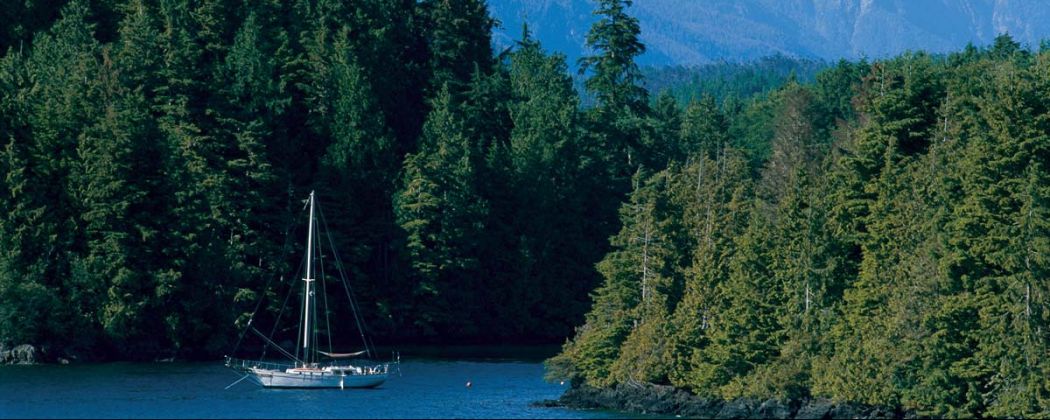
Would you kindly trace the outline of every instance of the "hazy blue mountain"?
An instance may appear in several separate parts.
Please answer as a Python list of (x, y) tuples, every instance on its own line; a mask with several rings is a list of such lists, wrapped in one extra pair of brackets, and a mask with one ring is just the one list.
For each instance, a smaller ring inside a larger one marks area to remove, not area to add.
[[(775, 54), (828, 60), (885, 57), (909, 50), (940, 52), (960, 49), (968, 43), (987, 46), (998, 34), (1008, 33), (1021, 43), (1037, 48), (1041, 40), (1050, 38), (1050, 3), (1045, 0), (636, 0), (630, 12), (640, 20), (643, 40), (650, 50), (639, 61), (648, 65), (681, 64), (687, 65), (723, 61), (749, 60)], [(573, 61), (583, 53), (586, 33), (593, 20), (593, 0), (489, 0), (492, 14), (504, 24), (494, 36), (495, 43), (505, 46), (520, 38), (522, 23), (528, 22), (531, 30), (548, 49), (563, 52)]]

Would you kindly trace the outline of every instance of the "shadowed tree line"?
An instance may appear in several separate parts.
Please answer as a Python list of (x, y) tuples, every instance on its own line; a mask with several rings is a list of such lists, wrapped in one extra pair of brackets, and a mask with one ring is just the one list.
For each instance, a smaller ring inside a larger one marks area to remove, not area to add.
[(549, 342), (562, 340), (582, 318), (598, 278), (592, 266), (605, 252), (619, 197), (602, 194), (624, 190), (621, 185), (607, 182), (603, 151), (588, 144), (584, 118), (564, 58), (547, 53), (527, 35), (512, 51), (493, 52), (490, 39), (493, 22), (483, 1), (405, 0), (332, 1), (149, 0), (75, 1), (27, 4), (6, 10), (0, 45), (0, 177), (0, 338), (7, 343), (36, 343), (52, 353), (98, 358), (211, 357), (229, 350), (258, 299), (265, 297), (263, 318), (278, 313), (303, 251), (302, 198), (316, 188), (372, 333), (394, 342)]

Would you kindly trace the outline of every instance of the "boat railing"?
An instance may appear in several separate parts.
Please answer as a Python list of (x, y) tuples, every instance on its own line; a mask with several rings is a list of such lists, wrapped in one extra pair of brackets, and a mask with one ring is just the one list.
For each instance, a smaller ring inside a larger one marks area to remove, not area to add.
[(390, 370), (390, 363), (384, 363), (372, 365), (355, 365), (353, 366), (341, 365), (335, 362), (332, 362), (322, 367), (332, 367), (341, 369), (348, 374), (355, 375), (367, 375), (388, 374)]
[(354, 366), (352, 370), (349, 370), (354, 374), (363, 375), (389, 374), (389, 363), (384, 363), (382, 364), (367, 366)]
[(238, 359), (230, 357), (226, 357), (226, 366), (235, 370), (239, 370), (246, 371), (255, 368), (271, 370), (284, 370), (297, 367), (292, 363), (269, 362), (263, 361)]
[[(232, 369), (240, 371), (249, 371), (253, 369), (261, 369), (282, 371), (298, 367), (300, 367), (293, 363), (269, 362), (263, 361), (239, 359), (227, 356), (225, 359), (225, 365)], [(346, 366), (333, 361), (333, 362), (314, 364), (319, 368), (330, 367), (345, 368), (348, 374), (362, 375), (389, 374), (390, 363), (384, 363), (373, 365)]]

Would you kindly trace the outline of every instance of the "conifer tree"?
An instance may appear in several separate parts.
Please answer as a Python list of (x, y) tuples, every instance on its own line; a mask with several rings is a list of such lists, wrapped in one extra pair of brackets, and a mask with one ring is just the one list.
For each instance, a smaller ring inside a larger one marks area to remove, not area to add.
[[(632, 178), (636, 186), (630, 197), (630, 201), (621, 207), (620, 213), (623, 229), (611, 240), (614, 250), (597, 265), (605, 281), (594, 293), (594, 305), (583, 327), (578, 330), (575, 338), (566, 344), (561, 357), (567, 358), (572, 370), (556, 371), (553, 375), (562, 375), (576, 381), (582, 380), (593, 386), (608, 386), (629, 379), (613, 376), (612, 367), (619, 356), (621, 346), (633, 328), (637, 326), (636, 309), (640, 304), (653, 298), (650, 294), (657, 280), (660, 262), (657, 256), (660, 252), (657, 242), (663, 241), (656, 225), (662, 222), (659, 214), (662, 206), (660, 200), (662, 177), (649, 178), (642, 170)], [(556, 360), (550, 363), (554, 367), (566, 362)]]
[(488, 15), (486, 3), (478, 0), (451, 1), (447, 0), (427, 0), (420, 5), (429, 54), (428, 61), (430, 69), (429, 89), (433, 92), (428, 97), (434, 97), (447, 85), (454, 97), (464, 90), (479, 69), (485, 73), (495, 64), (491, 44), (491, 31), (497, 22)]
[(511, 227), (521, 234), (517, 244), (519, 266), (512, 269), (512, 279), (521, 276), (505, 301), (523, 303), (517, 308), (537, 318), (535, 328), (563, 337), (571, 334), (572, 328), (580, 322), (590, 302), (588, 296), (600, 279), (587, 262), (599, 261), (602, 248), (589, 244), (594, 235), (585, 222), (590, 212), (585, 206), (585, 170), (591, 170), (583, 146), (579, 100), (572, 86), (564, 56), (545, 54), (540, 44), (531, 38), (526, 30), (517, 50), (510, 55), (509, 74), (512, 97), (508, 112), (512, 125), (509, 150), (512, 172), (509, 185), (514, 191)]
[[(29, 212), (14, 216), (19, 218), (34, 215), (31, 219), (20, 220), (15, 223), (24, 223), (21, 246), (24, 260), (17, 262), (15, 270), (24, 270), (22, 280), (40, 286), (34, 296), (28, 297), (28, 302), (40, 302), (50, 298), (67, 304), (55, 306), (49, 315), (46, 328), (32, 326), (42, 336), (32, 337), (39, 341), (52, 334), (62, 338), (47, 340), (68, 345), (91, 344), (89, 336), (70, 333), (81, 329), (94, 332), (91, 321), (79, 315), (95, 308), (99, 293), (106, 285), (77, 283), (71, 273), (70, 264), (83, 245), (82, 238), (77, 234), (82, 226), (78, 218), (81, 209), (65, 188), (71, 180), (71, 169), (75, 166), (78, 137), (98, 115), (98, 96), (85, 95), (91, 90), (90, 85), (99, 72), (100, 47), (92, 34), (92, 27), (87, 21), (89, 10), (85, 1), (72, 1), (62, 9), (62, 16), (49, 31), (34, 38), (33, 48), (25, 63), (31, 78), (39, 81), (25, 98), (27, 137), (14, 139), (13, 149), (26, 147), (20, 179), (15, 182), (36, 192), (24, 194), (17, 205)], [(79, 339), (84, 339), (86, 343), (75, 343)]]
[[(937, 118), (940, 102), (944, 97), (941, 74), (926, 56), (908, 56), (872, 67), (872, 74), (866, 79), (863, 111), (870, 117), (856, 139), (859, 152), (840, 159), (833, 201), (838, 202), (830, 211), (831, 224), (844, 238), (847, 247), (857, 246), (862, 254), (857, 276), (845, 293), (842, 322), (836, 328), (835, 356), (829, 363), (830, 368), (814, 379), (816, 393), (832, 392), (833, 398), (865, 401), (871, 404), (897, 405), (901, 403), (906, 388), (890, 379), (905, 375), (917, 349), (905, 345), (910, 337), (922, 334), (923, 327), (911, 309), (913, 296), (905, 291), (923, 286), (921, 280), (905, 272), (907, 265), (901, 262), (923, 244), (919, 232), (925, 212), (922, 206), (928, 201), (921, 191), (908, 187), (914, 182), (908, 164), (928, 149)], [(866, 376), (844, 375), (841, 368), (852, 364), (871, 373)]]
[(751, 262), (749, 266), (758, 273), (749, 276), (767, 276), (771, 282), (768, 286), (778, 298), (778, 303), (771, 308), (758, 305), (747, 305), (754, 312), (770, 312), (777, 318), (775, 323), (766, 321), (766, 325), (776, 329), (765, 332), (776, 337), (774, 346), (764, 348), (753, 356), (754, 360), (761, 360), (750, 373), (733, 381), (727, 395), (756, 397), (772, 395), (785, 400), (806, 397), (810, 387), (809, 378), (813, 359), (831, 353), (822, 347), (844, 285), (844, 279), (851, 274), (843, 270), (849, 257), (826, 227), (826, 202), (821, 191), (824, 186), (816, 182), (821, 178), (826, 146), (816, 127), (819, 122), (811, 94), (804, 88), (790, 83), (780, 91), (771, 156), (762, 173), (756, 205), (761, 229), (750, 230), (755, 236), (749, 244), (750, 250), (740, 249), (743, 257), (760, 258), (758, 264)]
[(587, 36), (587, 44), (596, 54), (580, 58), (580, 74), (589, 76), (585, 82), (588, 91), (596, 97), (597, 105), (589, 114), (594, 127), (592, 131), (593, 140), (604, 152), (602, 157), (616, 188), (623, 188), (616, 194), (625, 194), (628, 189), (627, 182), (647, 155), (642, 144), (643, 118), (648, 112), (648, 96), (641, 84), (641, 73), (635, 61), (646, 49), (639, 39), (640, 30), (637, 19), (625, 12), (631, 4), (631, 0), (602, 0), (594, 13), (601, 17), (592, 26)]
[(672, 384), (706, 396), (717, 395), (718, 389), (709, 387), (709, 378), (701, 376), (699, 368), (707, 362), (706, 353), (711, 342), (711, 335), (715, 320), (724, 306), (725, 298), (722, 292), (722, 284), (728, 281), (731, 271), (731, 263), (737, 252), (736, 239), (745, 233), (753, 204), (753, 189), (747, 161), (741, 153), (723, 145), (714, 160), (702, 154), (692, 157), (691, 163), (682, 170), (683, 188), (679, 190), (676, 200), (682, 203), (684, 224), (692, 247), (682, 289), (682, 297), (672, 313), (671, 321), (673, 333), (670, 338), (669, 379)]
[(645, 215), (634, 242), (641, 247), (641, 268), (639, 301), (629, 314), (632, 321), (632, 329), (620, 349), (621, 354), (610, 368), (610, 377), (619, 383), (646, 382), (667, 383), (670, 364), (668, 362), (672, 331), (669, 324), (670, 314), (680, 299), (685, 272), (685, 263), (689, 260), (687, 241), (682, 228), (682, 209), (674, 199), (674, 190), (683, 187), (681, 181), (676, 182), (677, 167), (672, 167), (653, 175), (644, 182), (650, 185), (652, 197), (646, 197), (647, 202), (634, 204), (644, 206)]
[(471, 322), (461, 315), (476, 303), (469, 299), (478, 266), (476, 240), (484, 228), (483, 222), (488, 204), (476, 195), (475, 185), (478, 160), (449, 89), (445, 88), (437, 97), (424, 128), (420, 151), (406, 158), (402, 184), (393, 201), (398, 224), (407, 232), (406, 249), (411, 259), (412, 278), (416, 285), (412, 291), (413, 325), (426, 335), (432, 335), (442, 330), (460, 334)]
[(645, 47), (639, 40), (640, 29), (638, 19), (627, 14), (627, 8), (632, 5), (632, 0), (600, 0), (594, 14), (599, 15), (599, 20), (592, 26), (587, 36), (587, 46), (596, 51), (596, 55), (584, 57), (580, 61), (582, 73), (593, 72), (586, 82), (587, 89), (595, 95), (600, 108), (606, 109), (616, 115), (626, 110), (632, 113), (644, 113), (647, 108), (647, 93), (641, 86), (641, 73), (635, 61), (638, 56), (645, 52)]
[[(73, 259), (72, 278), (86, 290), (72, 301), (85, 306), (85, 313), (97, 313), (98, 319), (90, 319), (91, 325), (101, 325), (112, 343), (129, 353), (156, 354), (157, 341), (148, 336), (163, 327), (160, 322), (160, 310), (153, 300), (152, 259), (148, 258), (150, 249), (155, 249), (161, 244), (142, 239), (155, 238), (157, 226), (150, 226), (143, 213), (157, 213), (149, 201), (151, 174), (154, 163), (150, 150), (157, 137), (152, 125), (144, 97), (122, 86), (117, 77), (113, 62), (106, 58), (101, 69), (101, 76), (91, 88), (91, 96), (97, 97), (105, 112), (77, 138), (77, 159), (68, 190), (82, 211), (80, 216), (86, 248), (85, 256)], [(101, 308), (97, 312), (87, 308)]]
[(680, 133), (680, 143), (681, 153), (696, 160), (703, 156), (714, 160), (727, 143), (727, 126), (726, 119), (711, 96), (704, 96), (700, 100), (691, 102), (684, 111)]
[(647, 119), (643, 122), (645, 128), (642, 132), (640, 141), (642, 148), (646, 150), (643, 165), (656, 168), (669, 166), (674, 161), (683, 162), (688, 155), (682, 151), (678, 136), (682, 125), (678, 103), (670, 93), (665, 91), (657, 97), (652, 107), (652, 111)]
[(284, 191), (280, 168), (275, 167), (274, 148), (281, 140), (282, 130), (278, 125), (287, 100), (281, 99), (279, 67), (272, 54), (284, 35), (283, 31), (270, 32), (263, 30), (264, 25), (272, 23), (272, 11), (264, 7), (250, 8), (233, 38), (232, 45), (225, 49), (224, 62), (216, 66), (214, 80), (222, 81), (213, 98), (212, 113), (217, 129), (215, 138), (220, 144), (217, 151), (223, 162), (216, 170), (226, 175), (227, 189), (223, 194), (221, 213), (230, 215), (224, 222), (224, 253), (230, 265), (230, 283), (239, 289), (233, 298), (243, 304), (240, 310), (248, 312), (255, 293), (274, 273), (288, 271), (289, 263), (282, 260), (281, 247), (287, 245), (287, 228), (290, 217), (287, 207), (288, 193)]
[(199, 25), (189, 4), (174, 0), (160, 1), (160, 43), (164, 62), (158, 73), (161, 79), (154, 98), (158, 112), (157, 123), (168, 158), (163, 161), (166, 183), (173, 186), (168, 207), (172, 218), (177, 224), (167, 242), (168, 247), (161, 251), (171, 266), (156, 278), (155, 294), (159, 305), (170, 308), (164, 318), (165, 334), (176, 351), (186, 347), (216, 352), (227, 343), (223, 340), (211, 340), (219, 325), (210, 320), (232, 320), (225, 303), (210, 296), (232, 297), (221, 292), (222, 286), (208, 280), (217, 275), (226, 275), (230, 272), (225, 246), (234, 232), (229, 227), (230, 217), (236, 217), (225, 197), (231, 184), (222, 168), (225, 163), (221, 154), (228, 144), (217, 126), (214, 93), (205, 85), (220, 62), (205, 62), (203, 57), (218, 54), (215, 45), (205, 52), (199, 46), (206, 40), (196, 36)]
[[(392, 239), (390, 234), (396, 227), (390, 198), (395, 189), (395, 178), (399, 163), (394, 135), (386, 126), (384, 116), (375, 98), (373, 86), (348, 44), (350, 34), (345, 26), (335, 37), (336, 41), (325, 49), (320, 63), (316, 63), (318, 74), (316, 93), (321, 97), (317, 104), (319, 136), (327, 137), (328, 144), (321, 157), (317, 178), (320, 195), (327, 204), (325, 214), (344, 263), (356, 267), (368, 267), (387, 258)], [(384, 294), (375, 293), (389, 267), (359, 271), (354, 282), (356, 291), (371, 300), (379, 300), (380, 296), (389, 297), (395, 290), (387, 288)]]
[(2, 177), (0, 206), (3, 216), (0, 220), (0, 245), (4, 251), (0, 255), (0, 296), (4, 303), (0, 308), (0, 337), (21, 342), (33, 342), (47, 336), (60, 320), (51, 319), (48, 309), (60, 304), (57, 290), (43, 279), (43, 265), (37, 260), (41, 247), (36, 227), (46, 221), (46, 207), (41, 207), (40, 189), (31, 188), (30, 183), (34, 181), (29, 153), (32, 145), (31, 129), (27, 119), (30, 111), (28, 98), (29, 74), (25, 66), (26, 57), (12, 51), (0, 60), (0, 134), (4, 140), (4, 147), (0, 151), (0, 173)]
[[(374, 98), (397, 142), (395, 150), (398, 157), (414, 151), (427, 108), (424, 102), (425, 88), (429, 75), (426, 40), (422, 32), (425, 20), (418, 12), (422, 9), (415, 0), (375, 0), (366, 2), (353, 2), (360, 5), (360, 21), (351, 27), (368, 28), (368, 36), (352, 37), (360, 47), (355, 47), (359, 60), (372, 84)], [(483, 26), (474, 30), (484, 30)]]
[[(958, 251), (965, 257), (955, 268), (968, 277), (978, 321), (975, 330), (967, 331), (977, 344), (971, 358), (961, 361), (966, 379), (985, 390), (979, 397), (968, 395), (969, 405), (992, 415), (1036, 415), (1042, 412), (1046, 394), (1045, 366), (1038, 355), (1046, 354), (1046, 337), (1041, 326), (1046, 300), (1045, 286), (1036, 281), (1046, 271), (1041, 251), (1046, 242), (1045, 217), (1046, 210), (1045, 167), (1048, 155), (1047, 150), (1046, 121), (1037, 116), (1046, 114), (1045, 83), (1040, 87), (1031, 77), (1031, 70), (1024, 63), (1018, 64), (1015, 56), (1000, 52), (991, 90), (981, 100), (979, 125), (970, 127), (972, 143), (964, 167), (967, 171), (962, 180), (967, 195), (959, 209), (961, 216), (954, 225), (960, 238)], [(998, 41), (992, 52), (1005, 48)]]

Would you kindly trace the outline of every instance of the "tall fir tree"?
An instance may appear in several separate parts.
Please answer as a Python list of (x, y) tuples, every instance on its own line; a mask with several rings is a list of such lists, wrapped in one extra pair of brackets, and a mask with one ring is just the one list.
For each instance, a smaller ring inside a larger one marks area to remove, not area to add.
[(428, 0), (421, 3), (418, 9), (422, 16), (423, 31), (428, 47), (428, 59), (430, 74), (428, 88), (431, 92), (427, 97), (436, 97), (447, 84), (452, 95), (456, 96), (467, 88), (476, 71), (488, 72), (495, 63), (491, 43), (491, 31), (497, 22), (488, 15), (488, 8), (484, 1), (476, 0), (453, 1), (449, 0)]
[(647, 93), (641, 85), (642, 76), (635, 59), (646, 51), (639, 38), (640, 28), (638, 19), (628, 14), (626, 9), (632, 5), (632, 0), (600, 0), (594, 13), (600, 18), (593, 25), (587, 35), (587, 46), (595, 51), (596, 55), (583, 57), (580, 61), (582, 73), (592, 72), (586, 82), (587, 89), (595, 95), (599, 106), (616, 115), (626, 110), (632, 113), (643, 113), (647, 108)]
[(728, 281), (737, 250), (736, 241), (748, 229), (748, 217), (752, 210), (754, 190), (747, 161), (741, 153), (723, 144), (714, 158), (700, 154), (692, 156), (690, 164), (684, 167), (681, 175), (683, 188), (677, 190), (676, 198), (683, 208), (683, 222), (691, 243), (680, 300), (673, 310), (671, 319), (672, 329), (669, 346), (669, 379), (671, 384), (704, 395), (715, 395), (716, 389), (707, 387), (707, 379), (700, 375), (699, 367), (704, 364), (716, 319), (723, 307), (722, 284)]
[[(88, 22), (89, 9), (85, 1), (72, 1), (62, 9), (62, 16), (48, 32), (35, 37), (26, 65), (32, 78), (41, 81), (25, 99), (27, 107), (26, 122), (29, 129), (25, 138), (15, 140), (15, 144), (25, 142), (27, 152), (22, 181), (37, 192), (21, 196), (19, 206), (31, 212), (20, 216), (35, 215), (33, 219), (19, 221), (26, 224), (21, 245), (23, 260), (16, 264), (22, 280), (40, 286), (37, 297), (27, 297), (29, 302), (40, 302), (46, 296), (69, 304), (56, 306), (45, 318), (49, 324), (46, 328), (32, 327), (41, 335), (32, 339), (58, 345), (90, 345), (93, 337), (71, 333), (78, 330), (96, 331), (90, 318), (80, 315), (95, 310), (99, 292), (105, 288), (105, 284), (78, 284), (71, 274), (71, 262), (84, 245), (79, 233), (83, 227), (78, 218), (81, 209), (65, 187), (71, 179), (71, 169), (75, 166), (78, 137), (98, 115), (99, 97), (85, 94), (91, 90), (91, 83), (100, 71), (100, 46), (92, 35), (93, 28)], [(47, 339), (52, 333), (61, 338)]]
[(594, 293), (594, 304), (583, 326), (577, 330), (576, 336), (565, 344), (562, 354), (547, 364), (553, 368), (552, 376), (567, 377), (576, 382), (582, 381), (591, 386), (608, 386), (627, 380), (613, 375), (612, 368), (618, 358), (621, 347), (633, 328), (637, 326), (636, 309), (641, 303), (651, 299), (650, 293), (658, 276), (657, 243), (663, 241), (656, 225), (663, 221), (659, 212), (662, 206), (660, 198), (663, 176), (652, 178), (640, 170), (633, 178), (636, 187), (620, 211), (622, 230), (610, 240), (614, 249), (597, 266), (604, 279), (603, 283)]
[(596, 98), (597, 105), (590, 113), (592, 141), (603, 151), (602, 158), (616, 186), (624, 189), (618, 194), (624, 194), (628, 188), (627, 182), (647, 155), (642, 142), (643, 118), (648, 112), (648, 94), (641, 85), (641, 73), (635, 59), (646, 50), (639, 38), (640, 31), (637, 18), (629, 15), (626, 10), (631, 4), (631, 0), (602, 0), (594, 12), (600, 19), (591, 26), (587, 36), (587, 45), (595, 54), (580, 59), (580, 73), (587, 76), (585, 85), (589, 93)]
[(539, 43), (532, 39), (526, 30), (517, 50), (510, 55), (509, 74), (512, 97), (508, 112), (512, 125), (509, 149), (512, 172), (508, 186), (514, 190), (511, 227), (521, 235), (517, 240), (517, 267), (511, 268), (515, 282), (502, 300), (517, 311), (510, 320), (527, 313), (537, 318), (531, 329), (553, 337), (566, 337), (578, 323), (590, 302), (588, 295), (599, 280), (590, 263), (600, 259), (602, 247), (591, 244), (591, 238), (597, 239), (590, 225), (580, 221), (588, 219), (589, 212), (583, 200), (588, 171), (595, 165), (584, 156), (579, 101), (568, 73), (564, 55), (546, 55)]
[(401, 187), (394, 197), (394, 206), (398, 223), (407, 233), (406, 249), (411, 260), (411, 279), (416, 283), (411, 292), (410, 308), (398, 308), (407, 317), (411, 317), (413, 326), (425, 336), (432, 336), (441, 331), (452, 334), (470, 334), (472, 326), (471, 319), (462, 316), (475, 305), (468, 291), (472, 290), (478, 263), (477, 238), (484, 229), (483, 221), (487, 212), (487, 203), (477, 196), (475, 186), (479, 158), (471, 144), (458, 108), (446, 87), (437, 97), (424, 127), (420, 151), (406, 158)]

